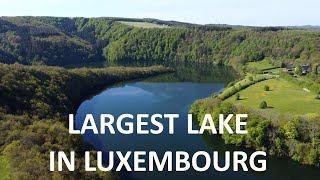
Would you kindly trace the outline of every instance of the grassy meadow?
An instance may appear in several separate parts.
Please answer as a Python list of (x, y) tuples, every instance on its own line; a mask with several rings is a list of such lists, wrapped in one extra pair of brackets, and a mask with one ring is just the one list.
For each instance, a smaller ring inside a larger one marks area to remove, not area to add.
[(164, 26), (157, 24), (145, 22), (133, 22), (121, 21), (117, 21), (119, 22), (133, 27), (144, 28), (166, 28), (169, 26)]
[(8, 160), (6, 159), (2, 156), (0, 156), (0, 180), (4, 180), (9, 179), (9, 167)]
[(248, 62), (247, 65), (249, 68), (259, 70), (263, 70), (273, 68), (277, 68), (274, 65), (270, 64), (268, 59), (263, 59), (265, 60), (254, 62)]
[[(260, 101), (266, 101), (268, 105), (268, 109), (272, 109), (279, 112), (283, 113), (302, 114), (312, 113), (316, 113), (320, 112), (320, 100), (315, 100), (315, 94), (306, 91), (301, 87), (282, 79), (278, 78), (279, 79), (270, 79), (253, 85), (239, 92), (240, 96), (240, 100), (236, 100), (236, 96), (234, 95), (227, 99), (226, 101), (238, 104), (240, 103), (253, 108), (259, 108)], [(266, 85), (270, 87), (270, 91), (265, 91), (264, 88)]]

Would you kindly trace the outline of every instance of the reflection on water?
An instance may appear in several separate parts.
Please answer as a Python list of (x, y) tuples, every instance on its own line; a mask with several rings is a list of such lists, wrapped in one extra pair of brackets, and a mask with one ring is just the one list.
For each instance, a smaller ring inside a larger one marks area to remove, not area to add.
[[(186, 151), (191, 155), (198, 151), (206, 151), (211, 154), (213, 150), (221, 153), (219, 161), (224, 162), (223, 157), (225, 151), (244, 150), (233, 146), (225, 145), (219, 137), (214, 137), (207, 135), (187, 135), (187, 114), (191, 105), (195, 100), (210, 96), (213, 93), (219, 93), (224, 87), (228, 83), (233, 80), (237, 76), (235, 72), (225, 67), (209, 66), (205, 67), (190, 63), (178, 64), (172, 64), (167, 65), (176, 69), (175, 73), (168, 74), (137, 81), (121, 83), (107, 89), (88, 100), (84, 101), (78, 109), (76, 117), (76, 126), (80, 128), (86, 114), (93, 114), (96, 120), (96, 123), (99, 127), (99, 118), (101, 113), (108, 113), (117, 117), (122, 114), (129, 113), (134, 115), (143, 113), (152, 114), (158, 113), (162, 114), (166, 114), (170, 113), (179, 114), (180, 118), (175, 121), (175, 133), (171, 136), (166, 130), (161, 135), (122, 135), (118, 134), (114, 135), (95, 135), (89, 131), (84, 136), (85, 140), (93, 144), (97, 150), (108, 151), (156, 151), (161, 158), (165, 151)], [(226, 172), (220, 173), (211, 169), (206, 172), (196, 172), (192, 170), (183, 173), (173, 172), (136, 172), (125, 175), (126, 178), (141, 179), (247, 179), (316, 179), (319, 175), (319, 170), (314, 168), (298, 165), (287, 159), (268, 158), (268, 165), (267, 172), (261, 173), (255, 173), (249, 167), (249, 172), (233, 172), (232, 168)], [(168, 122), (162, 121), (164, 125), (164, 130), (168, 129)], [(151, 124), (147, 129), (154, 127)], [(252, 151), (247, 151), (249, 156)], [(133, 164), (132, 158), (129, 164)]]
[(161, 65), (165, 66), (170, 67), (176, 70), (175, 75), (167, 74), (167, 75), (150, 78), (153, 82), (202, 82), (213, 83), (211, 82), (227, 83), (234, 80), (235, 78), (239, 77), (237, 73), (230, 67), (224, 66), (216, 66), (208, 64), (203, 64), (188, 62), (175, 62), (169, 61), (171, 62), (163, 61), (118, 61), (114, 62), (97, 62), (82, 64), (70, 65), (64, 66), (70, 69), (86, 67), (96, 68), (111, 67), (123, 66), (128, 67), (146, 67), (156, 65)]

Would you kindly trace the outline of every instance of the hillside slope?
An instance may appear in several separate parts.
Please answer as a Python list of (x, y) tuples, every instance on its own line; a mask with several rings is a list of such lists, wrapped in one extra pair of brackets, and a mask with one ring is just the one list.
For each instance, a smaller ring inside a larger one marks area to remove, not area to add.
[[(67, 70), (63, 68), (42, 66), (25, 66), (16, 64), (10, 65), (5, 65), (0, 63), (0, 166), (2, 175), (6, 176), (10, 176), (10, 179), (116, 179), (116, 176), (111, 172), (100, 173), (83, 171), (84, 161), (84, 150), (92, 150), (92, 147), (83, 141), (81, 135), (69, 135), (67, 127), (67, 118), (69, 113), (75, 112), (77, 107), (81, 101), (89, 95), (92, 90), (96, 91), (106, 86), (120, 81), (147, 77), (168, 72), (172, 70), (160, 66), (156, 66), (143, 68), (118, 68), (84, 69)], [(49, 172), (49, 151), (60, 151), (69, 152), (73, 150), (76, 152), (76, 169), (74, 173), (67, 170), (60, 172)]]
[[(47, 17), (0, 17), (0, 62), (10, 63), (17, 62), (25, 64), (36, 63), (55, 65), (73, 64), (94, 61), (107, 60), (111, 61), (124, 59), (141, 60), (164, 60), (191, 61), (224, 64), (230, 64), (241, 69), (240, 65), (253, 61), (258, 61), (268, 57), (272, 60), (275, 65), (283, 64), (292, 65), (311, 63), (320, 63), (320, 31), (312, 30), (303, 30), (274, 27), (261, 28), (257, 27), (230, 27), (209, 25), (205, 26), (145, 19), (144, 22), (167, 25), (172, 28), (137, 28), (123, 24), (117, 21), (130, 21), (130, 19), (104, 18), (69, 18)], [(132, 18), (133, 22), (140, 21)]]

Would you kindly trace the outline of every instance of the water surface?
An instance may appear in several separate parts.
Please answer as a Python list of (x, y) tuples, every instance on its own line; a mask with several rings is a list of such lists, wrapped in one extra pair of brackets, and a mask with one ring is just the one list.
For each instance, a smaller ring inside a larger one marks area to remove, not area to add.
[[(111, 151), (156, 151), (161, 158), (165, 151), (186, 151), (191, 155), (198, 151), (206, 151), (211, 154), (214, 151), (218, 151), (222, 154), (226, 151), (232, 151), (237, 150), (246, 151), (249, 155), (254, 151), (246, 150), (232, 146), (225, 145), (219, 137), (212, 137), (207, 134), (201, 135), (187, 135), (187, 114), (191, 105), (195, 100), (207, 97), (214, 93), (220, 93), (228, 83), (239, 76), (233, 70), (226, 67), (213, 66), (209, 65), (204, 66), (190, 63), (174, 64), (169, 65), (177, 70), (175, 73), (168, 74), (141, 80), (120, 83), (108, 88), (82, 103), (77, 112), (76, 119), (76, 126), (80, 128), (86, 114), (93, 114), (96, 120), (98, 127), (100, 114), (111, 114), (116, 117), (125, 113), (129, 113), (134, 115), (143, 113), (150, 114), (167, 114), (171, 113), (180, 115), (180, 118), (175, 121), (175, 132), (172, 136), (167, 132), (169, 122), (161, 121), (164, 125), (164, 132), (160, 135), (124, 135), (120, 134), (112, 135), (98, 135), (88, 132), (84, 135), (85, 140), (93, 144), (96, 149), (106, 152)], [(141, 172), (125, 173), (125, 179), (215, 179), (317, 179), (320, 175), (319, 169), (299, 165), (288, 159), (279, 159), (272, 157), (267, 157), (267, 171), (262, 173), (257, 173), (249, 168), (249, 172), (233, 172), (231, 168), (228, 172), (219, 173), (212, 168), (205, 172), (196, 172), (191, 169), (189, 171), (181, 173), (173, 172)], [(224, 163), (223, 156), (219, 156), (219, 162)], [(130, 163), (133, 168), (133, 162), (130, 158)], [(146, 63), (141, 66), (150, 65), (150, 63)], [(154, 127), (149, 124), (149, 128)], [(201, 165), (201, 158), (199, 162)]]

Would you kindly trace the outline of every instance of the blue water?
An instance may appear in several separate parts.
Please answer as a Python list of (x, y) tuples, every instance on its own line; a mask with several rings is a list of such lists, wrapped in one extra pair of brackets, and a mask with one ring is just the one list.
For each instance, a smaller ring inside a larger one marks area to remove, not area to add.
[[(196, 100), (210, 96), (213, 93), (219, 93), (231, 80), (235, 78), (235, 74), (227, 71), (215, 68), (215, 72), (207, 72), (213, 69), (194, 68), (192, 65), (192, 68), (185, 67), (172, 74), (155, 77), (142, 80), (133, 81), (117, 84), (104, 90), (81, 104), (77, 112), (76, 119), (76, 127), (81, 127), (86, 114), (93, 114), (95, 118), (97, 126), (99, 127), (100, 114), (112, 114), (116, 119), (120, 114), (129, 113), (134, 115), (143, 113), (150, 114), (178, 114), (181, 116), (175, 122), (175, 131), (173, 135), (168, 134), (168, 121), (161, 121), (164, 125), (164, 132), (159, 135), (125, 135), (118, 133), (114, 135), (95, 135), (89, 131), (84, 135), (84, 139), (94, 145), (95, 149), (106, 152), (111, 151), (156, 151), (161, 158), (165, 151), (186, 151), (191, 155), (197, 151), (206, 151), (211, 154), (213, 150), (223, 153), (226, 151), (243, 150), (243, 149), (223, 144), (220, 138), (207, 135), (187, 135), (187, 115), (191, 105)], [(267, 157), (267, 172), (259, 173), (253, 172), (249, 167), (249, 172), (233, 172), (232, 170), (221, 173), (216, 172), (213, 168), (205, 172), (196, 172), (190, 169), (189, 171), (181, 173), (173, 172), (139, 172), (123, 173), (123, 179), (202, 179), (302, 179), (317, 179), (320, 175), (319, 169), (299, 165), (287, 159), (279, 159), (272, 157)], [(220, 156), (219, 162), (224, 162), (223, 156)], [(133, 165), (133, 160), (130, 158), (130, 164)], [(250, 155), (251, 151), (245, 150)], [(152, 128), (150, 124), (147, 129)]]

